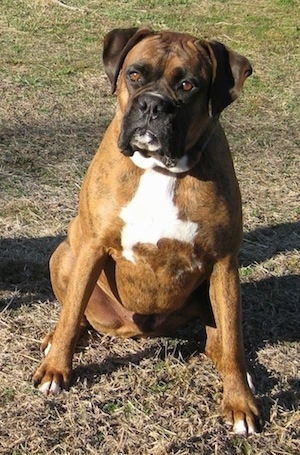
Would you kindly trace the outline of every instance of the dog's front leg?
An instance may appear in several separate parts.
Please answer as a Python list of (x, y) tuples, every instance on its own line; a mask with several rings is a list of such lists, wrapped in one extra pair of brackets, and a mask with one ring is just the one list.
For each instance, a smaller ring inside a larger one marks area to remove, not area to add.
[(233, 424), (233, 428), (235, 433), (246, 435), (257, 432), (259, 428), (259, 412), (255, 400), (248, 384), (244, 356), (242, 329), (240, 285), (237, 267), (236, 260), (229, 257), (216, 263), (213, 269), (210, 279), (210, 298), (217, 328), (207, 327), (207, 343), (206, 352), (216, 364), (223, 378), (223, 399), (222, 406), (225, 419)]
[(89, 299), (105, 262), (107, 256), (105, 249), (100, 247), (95, 242), (91, 241), (83, 244), (77, 256), (67, 287), (65, 300), (61, 312), (60, 317), (51, 341), (51, 346), (43, 362), (34, 375), (33, 380), (35, 386), (39, 386), (40, 391), (45, 394), (58, 394), (62, 388), (66, 388), (69, 386), (72, 367), (72, 359), (77, 339), (81, 321)]

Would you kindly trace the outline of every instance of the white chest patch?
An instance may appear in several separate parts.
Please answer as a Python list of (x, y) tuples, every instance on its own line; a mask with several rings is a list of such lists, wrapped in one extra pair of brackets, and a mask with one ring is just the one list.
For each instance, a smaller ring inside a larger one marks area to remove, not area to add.
[(197, 223), (190, 221), (183, 221), (178, 218), (178, 209), (173, 202), (176, 180), (176, 176), (168, 176), (151, 169), (147, 169), (142, 176), (136, 193), (128, 205), (121, 210), (120, 215), (121, 219), (125, 222), (121, 235), (121, 242), (123, 250), (123, 256), (134, 263), (134, 258), (133, 247), (138, 243), (148, 243), (156, 245), (159, 240), (163, 238), (174, 239), (185, 242), (193, 243), (198, 229)]

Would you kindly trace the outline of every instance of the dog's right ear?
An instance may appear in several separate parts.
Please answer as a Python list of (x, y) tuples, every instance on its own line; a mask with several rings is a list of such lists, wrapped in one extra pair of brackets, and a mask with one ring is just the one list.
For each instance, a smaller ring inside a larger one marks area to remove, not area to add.
[(154, 33), (150, 28), (130, 28), (126, 29), (115, 29), (111, 31), (104, 37), (103, 60), (105, 71), (111, 83), (112, 93), (115, 93), (118, 76), (126, 56), (129, 51), (140, 41), (144, 38)]

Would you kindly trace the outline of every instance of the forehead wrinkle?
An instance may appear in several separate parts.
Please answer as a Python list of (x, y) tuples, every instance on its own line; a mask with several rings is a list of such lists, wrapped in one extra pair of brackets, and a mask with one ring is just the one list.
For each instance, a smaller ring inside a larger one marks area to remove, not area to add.
[(145, 38), (132, 49), (127, 56), (127, 64), (133, 65), (145, 62), (145, 64), (151, 62), (152, 71), (159, 70), (160, 74), (164, 73), (174, 77), (174, 73), (179, 72), (182, 68), (183, 72), (187, 66), (192, 71), (203, 72), (205, 65), (205, 55), (203, 55), (203, 61), (204, 65), (201, 65), (200, 59), (195, 58), (195, 53), (200, 57), (202, 54), (196, 44), (197, 39), (187, 35), (180, 35), (180, 39), (177, 39), (177, 35), (170, 32), (164, 32)]
[(148, 37), (144, 39), (139, 43), (129, 52), (127, 60), (130, 62), (134, 61), (137, 58), (141, 60), (147, 60), (150, 56), (152, 63), (154, 60), (162, 67), (166, 61), (168, 61), (169, 57), (174, 55), (182, 57), (186, 54), (186, 48), (185, 50), (181, 40), (173, 39), (176, 35), (171, 33), (167, 33), (158, 34)]

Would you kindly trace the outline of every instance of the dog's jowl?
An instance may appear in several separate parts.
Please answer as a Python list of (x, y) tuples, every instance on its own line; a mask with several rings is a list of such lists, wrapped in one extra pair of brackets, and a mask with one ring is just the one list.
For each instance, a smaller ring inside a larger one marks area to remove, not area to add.
[(68, 235), (51, 257), (50, 268), (53, 290), (62, 307), (59, 320), (54, 332), (43, 340), (45, 359), (34, 375), (34, 382), (44, 394), (55, 394), (70, 384), (74, 348), (82, 329), (89, 324), (99, 332), (128, 337), (166, 334), (197, 316), (201, 317), (207, 332), (206, 352), (219, 370), (223, 380), (223, 411), (225, 420), (232, 422), (235, 433), (250, 434), (258, 431), (259, 412), (247, 379), (244, 357), (241, 323), (241, 301), (237, 259), (242, 233), (241, 203), (239, 190), (227, 142), (218, 118), (223, 109), (239, 96), (245, 80), (253, 71), (247, 59), (215, 41), (205, 41), (186, 34), (135, 28), (114, 30), (105, 37), (103, 57), (106, 72), (117, 97), (116, 113), (88, 170), (82, 185), (78, 214), (69, 226)]

